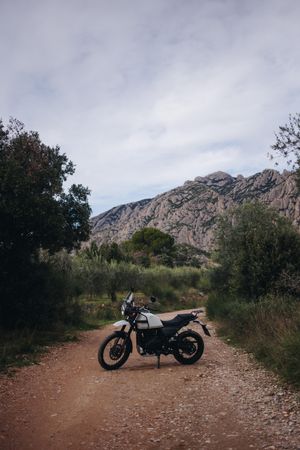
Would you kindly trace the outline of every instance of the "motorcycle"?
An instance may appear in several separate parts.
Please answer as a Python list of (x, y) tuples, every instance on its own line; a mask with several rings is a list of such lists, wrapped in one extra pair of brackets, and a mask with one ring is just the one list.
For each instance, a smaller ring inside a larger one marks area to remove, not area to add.
[[(182, 364), (193, 364), (201, 358), (204, 350), (204, 343), (201, 335), (191, 329), (181, 330), (191, 322), (197, 323), (201, 326), (205, 335), (210, 336), (207, 326), (198, 319), (198, 315), (204, 311), (200, 310), (191, 311), (191, 313), (179, 314), (171, 320), (162, 320), (157, 316), (150, 312), (150, 304), (141, 307), (135, 306), (133, 290), (131, 290), (123, 301), (121, 308), (121, 312), (125, 319), (114, 323), (114, 327), (121, 327), (121, 329), (106, 337), (99, 347), (98, 356), (99, 363), (105, 370), (114, 370), (120, 368), (127, 360), (133, 349), (131, 334), (134, 330), (136, 334), (136, 344), (138, 353), (142, 356), (157, 356), (157, 367), (160, 368), (160, 356), (172, 354), (177, 361)], [(151, 305), (156, 301), (155, 297), (150, 297)]]

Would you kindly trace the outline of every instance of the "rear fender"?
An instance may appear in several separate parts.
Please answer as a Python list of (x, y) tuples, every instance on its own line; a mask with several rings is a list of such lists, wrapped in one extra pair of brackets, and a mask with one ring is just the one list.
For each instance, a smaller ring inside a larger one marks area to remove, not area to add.
[(209, 331), (206, 324), (205, 324), (199, 320), (194, 320), (194, 322), (199, 323), (201, 326), (205, 335), (210, 336), (211, 336), (210, 332)]

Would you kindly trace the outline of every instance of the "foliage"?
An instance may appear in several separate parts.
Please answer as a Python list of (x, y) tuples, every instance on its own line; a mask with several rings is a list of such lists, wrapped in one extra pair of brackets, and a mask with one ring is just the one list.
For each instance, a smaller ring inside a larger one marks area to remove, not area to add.
[(174, 266), (189, 266), (196, 267), (200, 268), (208, 255), (209, 254), (205, 252), (200, 250), (199, 249), (188, 244), (176, 244), (174, 247), (173, 258), (173, 262)]
[[(275, 134), (276, 138), (276, 143), (270, 147), (276, 152), (275, 153), (280, 155), (287, 159), (287, 163), (295, 170), (296, 170), (298, 186), (300, 187), (300, 113), (298, 113), (293, 116), (289, 114), (289, 122), (283, 126), (279, 126), (279, 132)], [(273, 158), (273, 155), (270, 156)]]
[[(64, 284), (50, 263), (40, 262), (39, 258), (41, 249), (47, 249), (51, 254), (63, 248), (69, 250), (79, 247), (81, 241), (87, 239), (90, 227), (89, 222), (90, 208), (87, 201), (89, 191), (81, 185), (72, 185), (67, 192), (63, 188), (63, 184), (69, 176), (74, 174), (74, 166), (65, 154), (61, 154), (59, 147), (52, 148), (42, 143), (38, 133), (24, 131), (24, 125), (12, 119), (6, 129), (0, 120), (0, 283), (1, 289), (0, 326), (31, 325), (33, 317), (40, 323), (40, 313), (44, 318), (49, 311), (48, 324), (62, 308), (59, 305), (65, 294), (60, 294)], [(53, 312), (57, 306), (57, 313)]]
[(76, 262), (77, 267), (80, 274), (81, 282), (84, 292), (91, 296), (100, 295), (107, 293), (110, 297), (112, 301), (116, 301), (116, 292), (122, 290), (129, 290), (131, 286), (137, 286), (139, 283), (139, 274), (140, 268), (132, 263), (128, 263), (122, 260), (118, 261), (107, 256), (106, 250), (113, 248), (118, 249), (118, 246), (114, 247), (114, 244), (102, 246), (99, 247), (93, 242), (90, 247), (84, 250), (77, 255)]
[(284, 272), (294, 273), (300, 270), (300, 236), (289, 221), (271, 209), (267, 208), (259, 203), (248, 203), (226, 213), (220, 220), (217, 237), (217, 261), (219, 265), (212, 273), (212, 287), (219, 292), (222, 292), (234, 297), (240, 296), (245, 299), (250, 300), (255, 299), (267, 293), (274, 285), (280, 275)]
[(92, 241), (89, 247), (87, 247), (82, 251), (86, 258), (93, 260), (95, 258), (105, 261), (109, 262), (114, 261), (118, 262), (126, 260), (126, 256), (121, 249), (118, 244), (114, 242), (112, 243), (105, 243), (98, 246), (96, 242)]
[(110, 243), (103, 243), (99, 245), (94, 241), (81, 252), (88, 258), (93, 259), (95, 257), (103, 261), (112, 262), (112, 261), (119, 262), (123, 261), (145, 267), (149, 267), (157, 265), (162, 265), (170, 267), (189, 266), (200, 268), (203, 263), (207, 258), (208, 254), (188, 244), (175, 244), (173, 237), (154, 228), (143, 228), (133, 234), (132, 239), (119, 243), (114, 242)]
[(117, 292), (118, 291), (130, 290), (130, 288), (136, 286), (138, 287), (140, 283), (140, 268), (134, 265), (122, 262), (121, 263), (117, 263), (113, 261), (108, 266), (107, 285), (107, 293), (109, 294), (112, 301), (115, 301)]
[[(118, 262), (114, 260), (109, 262), (102, 258), (101, 252), (96, 251), (92, 252), (90, 247), (87, 251), (85, 250), (78, 253), (74, 260), (74, 265), (77, 267), (76, 272), (79, 278), (78, 283), (81, 287), (83, 292), (91, 298), (107, 294), (113, 302), (116, 300), (117, 292), (129, 290), (132, 286), (135, 290), (139, 290), (148, 296), (155, 295), (159, 297), (163, 300), (167, 297), (171, 298), (171, 290), (174, 299), (177, 297), (176, 290), (186, 290), (190, 288), (197, 288), (203, 273), (200, 269), (189, 267), (172, 268), (157, 265), (149, 267), (145, 267), (124, 261)], [(93, 246), (94, 250), (100, 247)]]
[(59, 147), (51, 148), (42, 143), (37, 132), (26, 132), (23, 125), (16, 121), (12, 121), (6, 130), (0, 121), (0, 231), (1, 255), (15, 253), (33, 254), (38, 248), (46, 248), (53, 252), (57, 251), (63, 248), (72, 249), (79, 246), (80, 242), (88, 238), (90, 209), (87, 201), (89, 190), (80, 185), (72, 185), (67, 193), (63, 189), (63, 182), (75, 171), (73, 163), (69, 161), (65, 154), (60, 154)]
[(294, 297), (269, 294), (261, 298), (256, 302), (246, 302), (242, 299), (234, 300), (229, 297), (224, 297), (220, 300), (216, 293), (209, 297), (207, 311), (211, 318), (222, 319), (222, 324), (221, 333), (253, 353), (260, 361), (280, 374), (283, 378), (297, 386), (300, 387), (300, 361), (299, 357), (300, 347), (300, 306), (299, 299)]
[(300, 236), (289, 221), (261, 204), (245, 204), (227, 213), (220, 221), (217, 240), (218, 248), (217, 256), (218, 266), (212, 270), (210, 281), (212, 291), (209, 296), (207, 304), (207, 312), (210, 317), (221, 321), (221, 333), (229, 337), (253, 353), (257, 358), (276, 371), (287, 380), (300, 387), (300, 362), (299, 358), (300, 342), (300, 305), (299, 301), (300, 247)]
[(144, 228), (134, 233), (131, 240), (132, 245), (135, 250), (143, 250), (147, 252), (147, 253), (160, 254), (173, 248), (174, 242), (174, 238), (167, 234), (155, 228), (148, 227), (150, 228)]
[(174, 238), (168, 234), (163, 232), (158, 229), (149, 227), (149, 228), (146, 227), (134, 233), (130, 241), (132, 247), (134, 251), (144, 251), (147, 255), (151, 254), (156, 255), (170, 255), (174, 247)]

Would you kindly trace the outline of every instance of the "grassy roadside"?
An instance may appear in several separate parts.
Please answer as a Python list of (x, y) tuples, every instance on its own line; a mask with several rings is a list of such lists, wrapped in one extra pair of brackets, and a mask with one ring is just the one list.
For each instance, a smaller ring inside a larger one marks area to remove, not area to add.
[(256, 302), (246, 303), (242, 301), (233, 301), (225, 300), (221, 301), (212, 295), (208, 301), (207, 309), (209, 317), (218, 323), (218, 334), (229, 343), (243, 348), (254, 355), (266, 368), (270, 369), (279, 375), (283, 381), (287, 382), (300, 390), (300, 304), (297, 298), (269, 295)]
[(84, 323), (80, 326), (75, 328), (73, 327), (59, 327), (56, 329), (49, 331), (45, 331), (26, 329), (12, 331), (0, 330), (0, 372), (7, 372), (16, 367), (20, 367), (38, 363), (40, 358), (43, 353), (47, 352), (50, 347), (59, 343), (73, 342), (78, 340), (80, 332), (88, 329), (95, 328)]

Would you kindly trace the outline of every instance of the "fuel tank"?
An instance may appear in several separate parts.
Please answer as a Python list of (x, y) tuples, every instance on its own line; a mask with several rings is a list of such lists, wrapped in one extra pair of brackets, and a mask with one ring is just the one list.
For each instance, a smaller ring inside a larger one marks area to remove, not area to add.
[(142, 312), (137, 316), (136, 320), (137, 328), (140, 329), (148, 329), (160, 328), (164, 327), (159, 317), (149, 312)]

